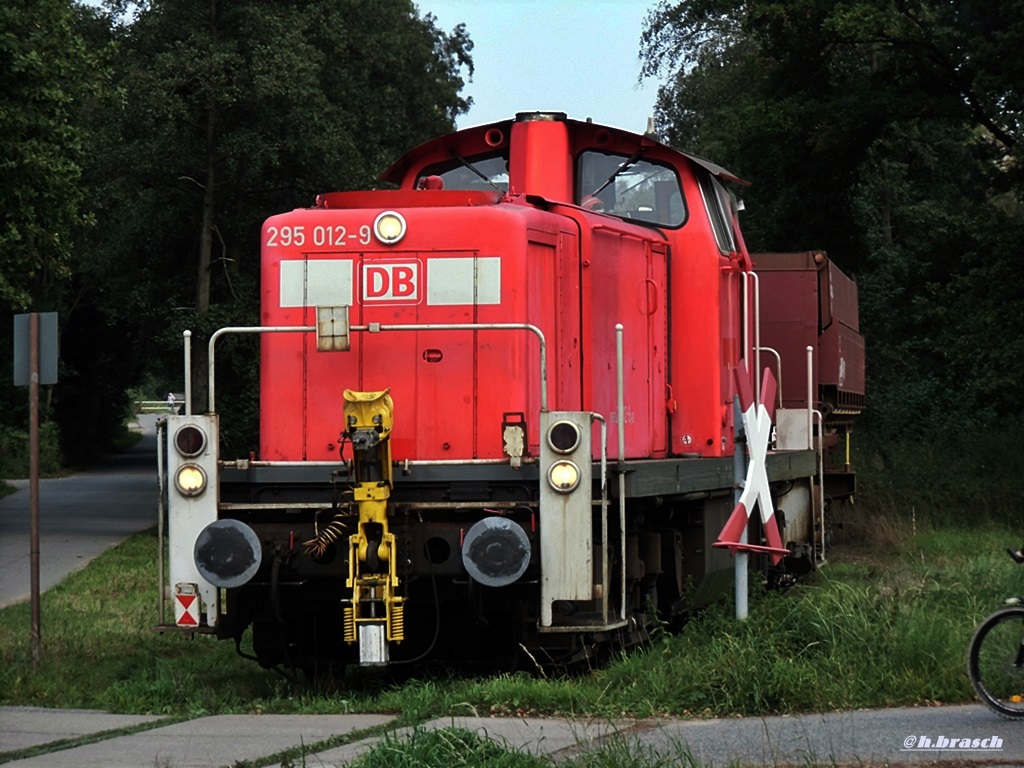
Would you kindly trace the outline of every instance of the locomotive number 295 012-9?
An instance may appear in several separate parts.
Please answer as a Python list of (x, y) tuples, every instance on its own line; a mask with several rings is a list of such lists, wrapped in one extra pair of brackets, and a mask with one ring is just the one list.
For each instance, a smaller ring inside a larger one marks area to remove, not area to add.
[(342, 225), (324, 226), (320, 225), (309, 227), (302, 225), (277, 227), (273, 226), (267, 227), (265, 245), (269, 247), (303, 247), (309, 245), (316, 247), (345, 247), (353, 244), (370, 245), (372, 238), (372, 231), (370, 225), (364, 224), (352, 230)]

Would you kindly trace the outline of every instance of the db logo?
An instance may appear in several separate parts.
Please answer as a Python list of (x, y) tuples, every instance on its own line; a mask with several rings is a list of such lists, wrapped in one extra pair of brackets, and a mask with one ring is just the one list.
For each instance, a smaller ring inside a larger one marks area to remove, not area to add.
[(418, 262), (370, 264), (363, 266), (363, 286), (362, 297), (364, 302), (387, 301), (417, 301), (420, 266)]

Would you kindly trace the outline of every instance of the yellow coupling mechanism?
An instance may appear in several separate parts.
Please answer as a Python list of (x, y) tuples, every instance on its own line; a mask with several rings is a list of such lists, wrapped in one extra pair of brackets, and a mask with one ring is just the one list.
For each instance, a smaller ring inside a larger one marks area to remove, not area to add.
[(353, 591), (344, 609), (343, 640), (348, 643), (359, 643), (360, 663), (364, 665), (383, 665), (388, 663), (388, 643), (404, 640), (403, 597), (396, 594), (399, 583), (396, 568), (396, 540), (388, 527), (388, 500), (392, 484), (392, 472), (390, 442), (393, 402), (387, 390), (372, 393), (344, 390), (345, 428), (341, 436), (353, 446), (352, 476), (354, 500), (357, 504), (359, 520), (357, 530), (349, 539), (349, 577), (345, 585)]

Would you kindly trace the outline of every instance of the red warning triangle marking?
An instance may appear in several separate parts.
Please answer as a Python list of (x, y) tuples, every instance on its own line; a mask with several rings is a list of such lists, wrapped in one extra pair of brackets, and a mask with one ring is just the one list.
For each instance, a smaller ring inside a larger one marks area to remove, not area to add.
[(190, 608), (196, 599), (196, 595), (176, 595), (176, 598), (184, 610), (182, 614), (177, 620), (178, 626), (198, 626), (198, 622), (195, 616), (192, 615)]

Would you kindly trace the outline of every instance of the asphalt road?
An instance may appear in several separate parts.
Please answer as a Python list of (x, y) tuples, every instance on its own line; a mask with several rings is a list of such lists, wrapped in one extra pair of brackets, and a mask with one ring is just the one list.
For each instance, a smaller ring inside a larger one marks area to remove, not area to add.
[[(94, 469), (63, 478), (40, 480), (40, 583), (42, 592), (55, 585), (71, 572), (81, 568), (107, 549), (120, 543), (129, 536), (156, 524), (157, 495), (155, 415), (141, 415), (138, 423), (144, 437), (132, 449), (123, 454), (106, 458)], [(0, 607), (28, 600), (30, 596), (30, 498), (27, 479), (14, 482), (19, 491), (0, 499)]]

